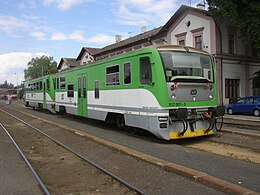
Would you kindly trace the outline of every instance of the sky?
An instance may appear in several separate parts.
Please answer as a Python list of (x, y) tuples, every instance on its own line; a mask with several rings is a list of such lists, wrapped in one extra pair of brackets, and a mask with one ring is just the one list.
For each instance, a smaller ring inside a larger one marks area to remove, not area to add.
[(148, 31), (164, 25), (182, 4), (190, 6), (194, 6), (201, 1), (197, 0), (100, 0), (0, 0), (0, 85), (6, 81), (15, 85), (20, 84), (24, 79), (24, 69), (28, 68), (28, 62), (33, 58), (40, 57), (43, 55), (51, 56), (58, 64), (61, 58), (76, 58), (83, 47), (91, 47), (100, 48), (115, 43), (115, 35), (121, 35), (123, 39), (140, 34), (142, 26), (146, 26)]

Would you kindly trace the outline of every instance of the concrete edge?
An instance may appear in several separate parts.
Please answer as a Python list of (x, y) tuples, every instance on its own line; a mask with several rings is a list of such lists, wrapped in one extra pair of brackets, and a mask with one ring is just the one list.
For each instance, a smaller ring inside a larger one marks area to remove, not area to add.
[(224, 119), (229, 119), (236, 120), (245, 121), (256, 122), (260, 122), (260, 120), (256, 119), (248, 118), (234, 117), (233, 115), (229, 115), (225, 114), (224, 117)]
[(228, 133), (242, 135), (252, 137), (260, 137), (260, 134), (253, 133), (247, 132), (243, 132), (230, 130), (223, 128), (222, 128), (220, 132), (219, 130), (220, 134), (222, 130), (224, 132)]
[[(88, 138), (97, 143), (129, 155), (138, 159), (160, 167), (167, 171), (171, 171), (175, 173), (183, 176), (192, 179), (201, 183), (214, 185), (218, 189), (227, 192), (231, 193), (247, 195), (252, 195), (259, 193), (246, 188), (232, 183), (218, 178), (207, 174), (203, 172), (187, 167), (174, 163), (169, 162), (150, 155), (145, 154), (141, 152), (134, 150), (118, 144), (113, 143), (109, 141), (102, 139), (81, 131), (62, 125), (56, 123), (45, 119), (40, 118), (24, 112), (23, 111), (19, 111), (20, 112), (29, 116), (45, 122), (59, 127), (74, 133), (80, 136)], [(12, 110), (16, 111), (18, 110), (13, 109)]]

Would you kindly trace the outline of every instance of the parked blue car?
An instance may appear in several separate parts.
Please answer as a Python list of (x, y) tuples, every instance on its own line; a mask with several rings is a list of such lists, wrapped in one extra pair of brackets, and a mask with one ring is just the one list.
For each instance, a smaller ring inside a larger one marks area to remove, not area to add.
[(227, 113), (230, 114), (252, 114), (255, 116), (260, 116), (260, 96), (247, 96), (245, 97), (239, 98), (236, 102), (228, 105), (227, 108)]

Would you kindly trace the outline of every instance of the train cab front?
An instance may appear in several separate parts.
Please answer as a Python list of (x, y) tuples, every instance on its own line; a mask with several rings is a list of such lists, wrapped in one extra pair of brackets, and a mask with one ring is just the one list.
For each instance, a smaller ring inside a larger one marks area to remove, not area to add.
[(216, 69), (214, 57), (204, 51), (188, 47), (169, 47), (160, 47), (160, 55), (163, 63), (166, 85), (167, 98), (164, 108), (169, 110), (167, 122), (160, 124), (160, 127), (164, 127), (166, 130), (166, 123), (167, 125), (168, 135), (164, 134), (167, 132), (162, 129), (163, 135), (169, 139), (177, 139), (201, 136), (214, 134), (217, 130), (222, 129), (217, 126), (219, 118), (223, 117), (225, 110), (224, 106), (218, 106), (218, 97), (216, 75)]

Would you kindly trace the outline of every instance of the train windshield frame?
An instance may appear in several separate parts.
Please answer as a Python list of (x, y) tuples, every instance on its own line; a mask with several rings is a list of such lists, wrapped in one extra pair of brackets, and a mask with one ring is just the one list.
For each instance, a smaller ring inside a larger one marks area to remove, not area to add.
[(204, 83), (209, 82), (211, 83), (214, 82), (214, 73), (212, 61), (211, 57), (212, 56), (203, 54), (191, 52), (174, 51), (168, 50), (163, 50), (159, 51), (163, 65), (164, 70), (167, 83), (168, 82), (176, 82), (174, 81), (183, 82), (200, 82)]

